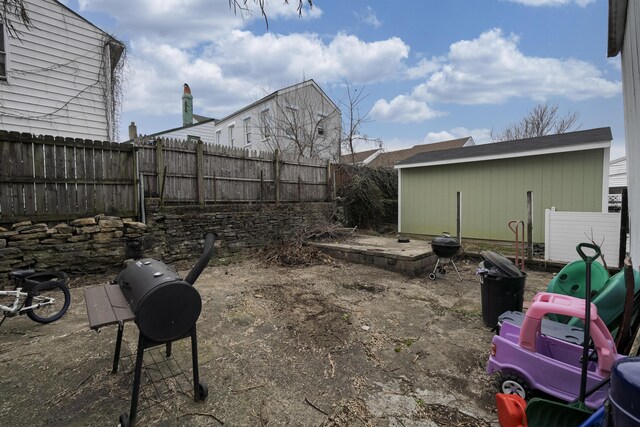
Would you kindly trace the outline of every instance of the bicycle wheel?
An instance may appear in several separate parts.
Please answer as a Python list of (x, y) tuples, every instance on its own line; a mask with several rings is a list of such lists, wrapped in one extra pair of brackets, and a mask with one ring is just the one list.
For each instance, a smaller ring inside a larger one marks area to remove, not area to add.
[(54, 281), (40, 283), (34, 287), (25, 301), (25, 305), (29, 306), (37, 304), (45, 304), (26, 312), (27, 316), (32, 320), (39, 323), (49, 323), (60, 319), (65, 313), (69, 307), (71, 298), (69, 290), (64, 284)]

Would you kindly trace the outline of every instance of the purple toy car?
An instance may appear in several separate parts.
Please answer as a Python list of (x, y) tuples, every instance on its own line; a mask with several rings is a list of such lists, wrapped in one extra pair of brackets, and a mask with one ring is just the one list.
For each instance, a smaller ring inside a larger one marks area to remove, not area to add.
[[(498, 373), (499, 390), (504, 394), (517, 394), (528, 400), (532, 391), (539, 390), (566, 402), (574, 401), (578, 396), (580, 387), (582, 346), (572, 342), (541, 333), (542, 318), (549, 313), (565, 315), (585, 319), (584, 300), (568, 296), (543, 292), (536, 295), (531, 306), (527, 311), (521, 326), (516, 322), (504, 321), (498, 335), (494, 336), (487, 368), (489, 374)], [(612, 337), (606, 326), (598, 316), (596, 306), (591, 303), (590, 324), (590, 335), (594, 349), (591, 353), (587, 376), (587, 389), (591, 388), (610, 375), (613, 363), (624, 356), (618, 354)], [(587, 406), (594, 409), (600, 407), (607, 396), (608, 387), (603, 387), (589, 395), (585, 402)]]

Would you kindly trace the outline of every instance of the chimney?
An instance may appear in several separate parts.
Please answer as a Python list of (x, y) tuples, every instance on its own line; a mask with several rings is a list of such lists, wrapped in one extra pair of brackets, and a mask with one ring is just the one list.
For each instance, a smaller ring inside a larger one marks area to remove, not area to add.
[(131, 123), (128, 128), (129, 138), (131, 140), (137, 137), (137, 127), (135, 123), (136, 122), (131, 122)]
[(182, 98), (183, 110), (183, 126), (185, 126), (193, 124), (193, 99), (189, 85), (185, 82), (184, 89)]

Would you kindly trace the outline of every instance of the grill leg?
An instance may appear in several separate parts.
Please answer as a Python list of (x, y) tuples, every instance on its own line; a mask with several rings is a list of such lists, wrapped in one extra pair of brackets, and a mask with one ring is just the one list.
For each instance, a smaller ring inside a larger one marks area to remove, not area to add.
[(137, 414), (137, 410), (141, 377), (141, 372), (144, 352), (145, 346), (145, 340), (140, 332), (138, 343), (135, 368), (133, 385), (129, 418), (131, 425), (135, 424), (135, 419)]
[(118, 328), (116, 343), (114, 358), (113, 363), (112, 373), (117, 373), (119, 364), (119, 362), (121, 347), (122, 339), (123, 335), (124, 323), (119, 323)]
[(200, 395), (198, 356), (197, 341), (196, 327), (194, 324), (191, 334), (192, 360), (192, 364), (194, 387), (194, 397), (196, 401), (203, 400), (204, 397)]
[(172, 348), (172, 342), (167, 342), (166, 345), (166, 357), (170, 357), (171, 356)]

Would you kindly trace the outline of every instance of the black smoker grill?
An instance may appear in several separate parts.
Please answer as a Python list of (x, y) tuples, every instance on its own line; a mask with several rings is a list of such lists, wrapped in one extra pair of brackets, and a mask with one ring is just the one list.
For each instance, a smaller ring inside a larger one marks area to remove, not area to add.
[(97, 330), (102, 326), (118, 323), (118, 330), (112, 372), (117, 373), (119, 363), (121, 344), (125, 322), (134, 320), (139, 330), (130, 413), (120, 415), (120, 424), (124, 427), (134, 424), (136, 419), (144, 349), (166, 344), (166, 356), (171, 356), (171, 342), (188, 337), (191, 338), (193, 373), (194, 397), (196, 401), (205, 400), (208, 394), (207, 384), (199, 379), (197, 346), (196, 323), (201, 311), (202, 304), (200, 295), (193, 285), (212, 256), (215, 239), (213, 234), (208, 234), (205, 240), (204, 251), (200, 258), (183, 281), (174, 271), (162, 262), (154, 259), (141, 259), (131, 264), (118, 274), (113, 284), (85, 289), (85, 297), (90, 328)]
[[(461, 246), (458, 240), (449, 236), (449, 235), (443, 232), (442, 236), (436, 237), (431, 241), (431, 248), (438, 258), (435, 266), (433, 272), (428, 275), (429, 279), (436, 280), (437, 277), (437, 273), (446, 273), (445, 267), (448, 262), (452, 264), (461, 282), (462, 278), (455, 264), (452, 259), (460, 250)], [(439, 264), (443, 261), (442, 265)]]

